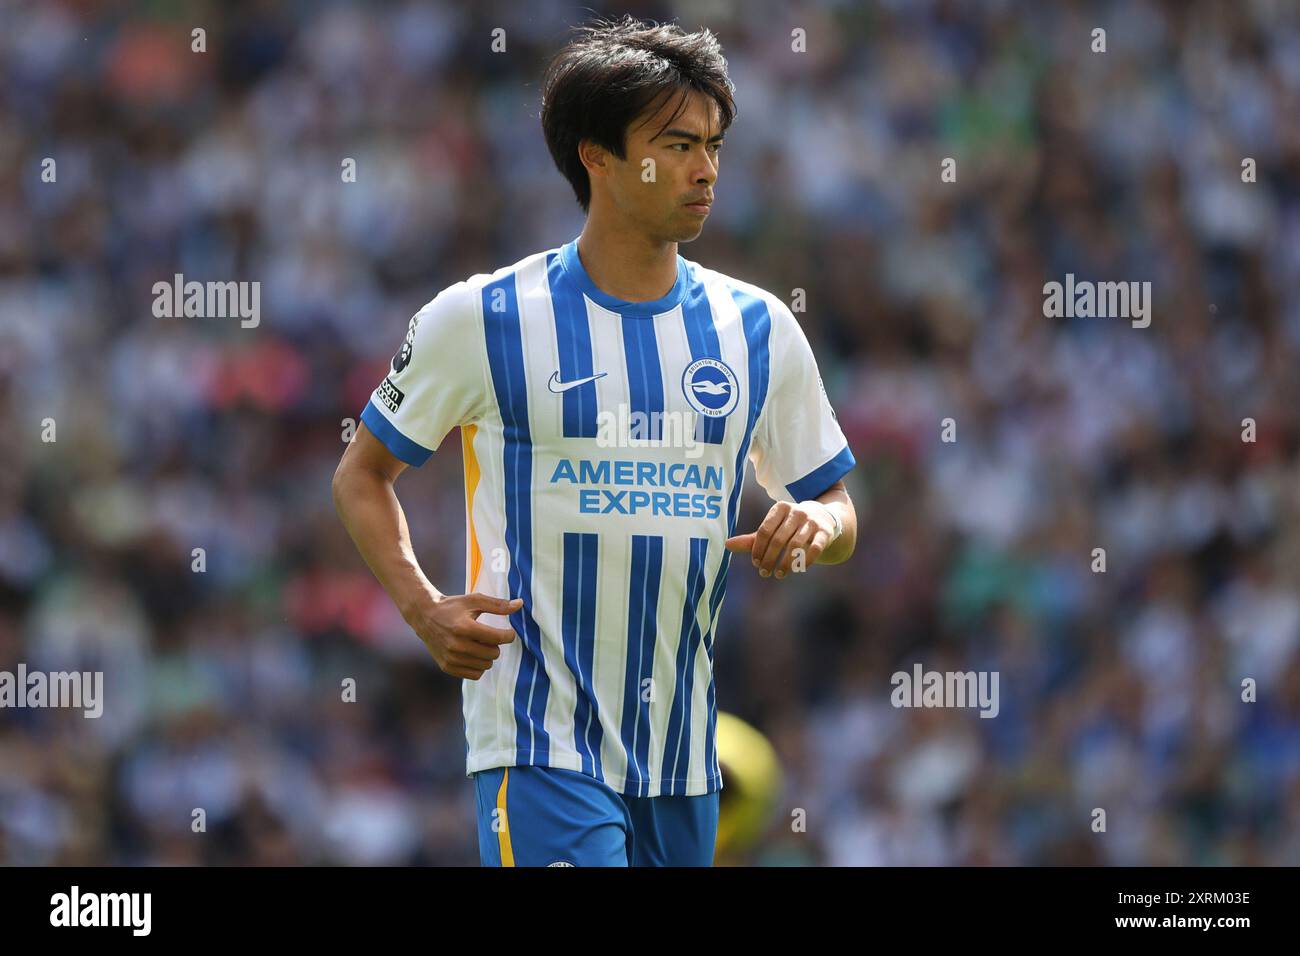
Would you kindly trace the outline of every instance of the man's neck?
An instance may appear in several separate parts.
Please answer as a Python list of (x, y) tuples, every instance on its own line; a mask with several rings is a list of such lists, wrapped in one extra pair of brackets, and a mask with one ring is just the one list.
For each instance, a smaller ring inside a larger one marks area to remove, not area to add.
[(583, 267), (591, 281), (603, 292), (618, 299), (629, 302), (649, 302), (665, 297), (674, 287), (677, 277), (677, 243), (656, 241), (626, 230), (603, 229), (589, 218), (578, 241), (578, 252)]

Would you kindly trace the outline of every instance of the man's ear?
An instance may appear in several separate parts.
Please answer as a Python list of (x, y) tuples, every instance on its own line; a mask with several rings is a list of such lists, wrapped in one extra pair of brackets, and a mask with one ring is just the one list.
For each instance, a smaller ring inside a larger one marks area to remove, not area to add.
[(605, 149), (590, 139), (584, 139), (579, 142), (578, 148), (580, 159), (590, 175), (602, 174), (606, 168), (608, 160), (608, 155)]

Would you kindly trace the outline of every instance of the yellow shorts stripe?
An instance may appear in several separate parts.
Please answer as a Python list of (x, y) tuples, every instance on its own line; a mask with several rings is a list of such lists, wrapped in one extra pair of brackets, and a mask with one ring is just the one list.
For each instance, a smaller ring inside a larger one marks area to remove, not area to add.
[(502, 867), (515, 867), (507, 816), (506, 805), (509, 768), (507, 767), (504, 772), (503, 779), (497, 795), (497, 806), (499, 813), (500, 828), (498, 834), (501, 862)]

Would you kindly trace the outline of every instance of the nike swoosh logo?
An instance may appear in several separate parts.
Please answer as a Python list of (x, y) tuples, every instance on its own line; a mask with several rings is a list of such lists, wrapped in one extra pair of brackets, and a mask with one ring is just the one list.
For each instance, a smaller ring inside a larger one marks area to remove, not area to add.
[(573, 388), (601, 378), (608, 374), (607, 372), (601, 372), (591, 376), (562, 383), (559, 379), (559, 373), (557, 369), (552, 375), (548, 381), (548, 389), (554, 393), (561, 393)]

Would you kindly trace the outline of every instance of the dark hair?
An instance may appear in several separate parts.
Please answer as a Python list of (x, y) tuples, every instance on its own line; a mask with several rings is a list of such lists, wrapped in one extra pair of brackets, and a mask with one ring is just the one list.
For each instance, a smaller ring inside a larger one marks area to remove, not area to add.
[(687, 35), (677, 24), (651, 25), (626, 14), (620, 21), (596, 20), (575, 29), (577, 35), (548, 63), (542, 83), (541, 119), (547, 146), (559, 170), (568, 179), (585, 213), (589, 207), (592, 186), (578, 153), (579, 141), (588, 138), (624, 160), (627, 126), (642, 112), (665, 95), (681, 92), (679, 103), (663, 129), (684, 110), (690, 90), (710, 95), (719, 106), (723, 132), (735, 118), (734, 88), (717, 38), (707, 28)]

